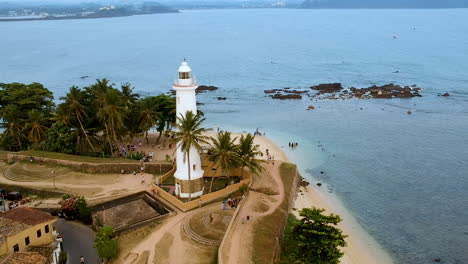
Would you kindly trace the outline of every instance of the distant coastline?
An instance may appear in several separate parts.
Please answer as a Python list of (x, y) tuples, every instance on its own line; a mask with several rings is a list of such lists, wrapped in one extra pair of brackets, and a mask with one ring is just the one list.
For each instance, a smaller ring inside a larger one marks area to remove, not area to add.
[(181, 12), (178, 10), (168, 10), (166, 11), (150, 13), (143, 13), (139, 14), (139, 13), (134, 14), (130, 13), (126, 14), (101, 15), (95, 15), (83, 16), (79, 15), (69, 16), (55, 16), (39, 17), (17, 18), (0, 18), (0, 22), (7, 22), (28, 21), (32, 21), (53, 20), (64, 20), (85, 19), (95, 19), (104, 18), (123, 17), (136, 16), (140, 15), (155, 14), (176, 13), (177, 13)]

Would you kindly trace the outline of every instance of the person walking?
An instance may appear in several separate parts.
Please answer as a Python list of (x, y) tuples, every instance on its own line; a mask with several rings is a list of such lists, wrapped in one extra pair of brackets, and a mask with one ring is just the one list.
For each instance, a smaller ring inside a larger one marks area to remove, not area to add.
[(81, 256), (80, 259), (80, 264), (85, 264), (85, 261), (83, 256)]

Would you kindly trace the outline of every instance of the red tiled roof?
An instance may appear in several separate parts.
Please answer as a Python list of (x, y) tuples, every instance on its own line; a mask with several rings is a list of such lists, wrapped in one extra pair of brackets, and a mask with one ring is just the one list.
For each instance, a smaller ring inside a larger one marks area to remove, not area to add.
[(48, 259), (40, 254), (36, 252), (17, 252), (10, 255), (2, 261), (1, 260), (0, 264), (48, 264)]
[(55, 217), (54, 217), (49, 214), (48, 213), (36, 210), (26, 207), (19, 207), (14, 209), (1, 214), (0, 213), (0, 218), (4, 218), (12, 220), (20, 223), (34, 226), (35, 225), (50, 221), (55, 219)]

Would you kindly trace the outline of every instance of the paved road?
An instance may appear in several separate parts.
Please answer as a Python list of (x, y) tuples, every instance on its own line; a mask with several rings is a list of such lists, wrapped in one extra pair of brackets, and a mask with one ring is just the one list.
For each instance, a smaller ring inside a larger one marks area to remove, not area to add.
[(68, 264), (80, 264), (80, 256), (83, 256), (86, 264), (100, 264), (101, 262), (97, 254), (96, 250), (93, 246), (95, 237), (95, 232), (90, 228), (80, 223), (65, 220), (61, 218), (55, 223), (55, 227), (59, 233), (63, 238), (63, 249), (67, 252), (68, 256)]

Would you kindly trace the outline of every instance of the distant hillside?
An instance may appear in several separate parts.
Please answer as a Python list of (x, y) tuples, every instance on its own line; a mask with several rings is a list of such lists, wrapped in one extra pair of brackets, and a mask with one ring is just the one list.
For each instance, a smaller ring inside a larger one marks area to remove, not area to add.
[(300, 8), (461, 8), (468, 7), (468, 0), (305, 0), (300, 6)]
[(38, 3), (24, 2), (26, 3), (14, 2), (10, 3), (4, 2), (0, 2), (0, 22), (13, 21), (48, 20), (79, 19), (113, 17), (130, 16), (135, 15), (178, 12), (178, 10), (173, 9), (155, 2), (141, 1), (137, 3), (124, 2), (124, 4), (109, 5), (105, 5), (94, 3), (54, 3), (50, 2), (44, 3), (36, 2)]

